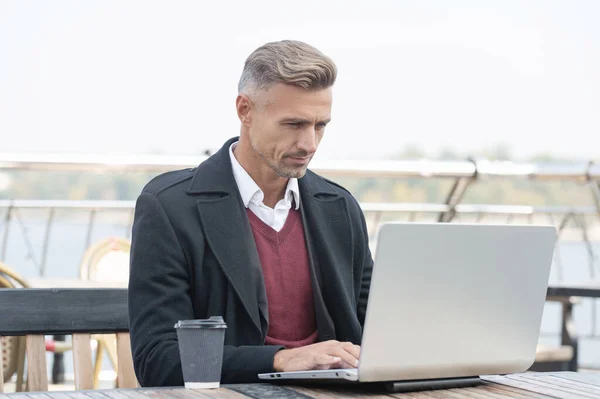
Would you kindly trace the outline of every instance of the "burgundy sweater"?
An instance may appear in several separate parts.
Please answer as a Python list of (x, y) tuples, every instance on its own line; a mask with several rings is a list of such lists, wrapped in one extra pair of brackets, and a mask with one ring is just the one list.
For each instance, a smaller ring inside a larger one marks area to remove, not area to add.
[(262, 267), (267, 294), (269, 317), (269, 326), (265, 344), (270, 345), (281, 345), (287, 348), (294, 348), (315, 343), (318, 335), (311, 282), (309, 261), (300, 213), (294, 209), (290, 210), (283, 228), (278, 232), (266, 224), (251, 211), (247, 208), (247, 213), (253, 233)]

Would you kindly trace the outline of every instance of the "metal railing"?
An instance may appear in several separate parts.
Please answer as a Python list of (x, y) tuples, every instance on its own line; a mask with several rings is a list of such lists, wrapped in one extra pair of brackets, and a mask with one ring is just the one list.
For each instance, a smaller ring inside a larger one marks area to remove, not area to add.
[[(437, 215), (436, 220), (440, 222), (450, 222), (460, 215), (475, 215), (475, 222), (481, 221), (486, 215), (507, 215), (507, 223), (516, 215), (548, 214), (563, 218), (555, 223), (559, 226), (565, 226), (565, 220), (573, 220), (581, 225), (586, 223), (582, 215), (600, 214), (600, 166), (590, 161), (571, 164), (542, 164), (479, 160), (470, 159), (466, 161), (315, 161), (311, 164), (311, 170), (329, 177), (382, 178), (438, 178), (454, 180), (444, 202), (436, 204), (378, 203), (361, 203), (363, 210), (372, 215), (369, 232), (373, 235), (384, 215), (404, 213), (408, 215), (408, 220), (417, 220), (417, 214)], [(492, 179), (498, 178), (552, 181), (571, 181), (588, 185), (596, 208), (510, 206), (496, 205), (470, 205), (461, 203), (468, 188), (476, 182)], [(77, 171), (162, 172), (169, 170), (193, 167), (207, 158), (192, 156), (69, 154), (9, 153), (0, 153), (0, 170)], [(12, 218), (18, 219), (18, 210), (31, 209), (46, 209), (47, 217), (39, 268), (42, 276), (47, 259), (49, 240), (57, 210), (85, 210), (89, 212), (85, 246), (90, 244), (97, 213), (109, 210), (129, 214), (125, 232), (128, 237), (133, 215), (134, 201), (84, 201), (0, 200), (0, 210), (4, 209), (4, 231), (0, 247), (0, 260), (5, 258)]]
[[(600, 165), (596, 165), (593, 161), (567, 164), (539, 163), (517, 163), (509, 161), (492, 161), (484, 159), (463, 161), (413, 160), (397, 161), (361, 161), (347, 160), (329, 161), (316, 159), (311, 164), (311, 169), (318, 173), (340, 176), (375, 177), (447, 177), (451, 178), (472, 177), (520, 177), (557, 180), (563, 179), (572, 180), (600, 180)], [(194, 167), (205, 160), (207, 156), (195, 156), (145, 155), (134, 154), (126, 155), (47, 153), (0, 153), (0, 169), (36, 170), (119, 171), (155, 172)]]
[[(453, 179), (454, 182), (445, 202), (450, 208), (440, 216), (438, 221), (445, 222), (452, 219), (455, 206), (460, 203), (468, 187), (475, 181), (483, 181), (493, 178), (523, 179), (541, 181), (572, 181), (588, 184), (595, 204), (600, 213), (600, 166), (592, 161), (568, 164), (546, 163), (519, 163), (507, 161), (491, 161), (483, 159), (471, 159), (467, 161), (434, 161), (425, 159), (405, 161), (324, 161), (316, 160), (311, 163), (311, 170), (329, 177), (380, 178), (436, 178)], [(194, 167), (207, 158), (194, 156), (142, 155), (53, 154), (0, 153), (0, 170), (81, 171), (160, 172), (171, 170)]]
[[(58, 200), (0, 200), (0, 208), (2, 232), (2, 239), (0, 243), (0, 260), (5, 259), (12, 227), (20, 228), (21, 236), (28, 249), (30, 258), (38, 259), (39, 276), (44, 276), (49, 247), (57, 212), (62, 211), (77, 215), (79, 220), (85, 220), (85, 241), (80, 253), (92, 244), (92, 234), (99, 215), (109, 213), (118, 220), (112, 223), (122, 226), (122, 236), (129, 237), (132, 227), (135, 201), (80, 201)], [(460, 222), (466, 220), (476, 223), (491, 221), (498, 223), (512, 223), (518, 220), (524, 223), (532, 223), (537, 222), (556, 225), (562, 235), (568, 229), (570, 238), (578, 234), (572, 230), (578, 231), (582, 242), (590, 253), (589, 266), (591, 277), (596, 277), (595, 255), (591, 239), (600, 234), (600, 214), (595, 207), (542, 207), (503, 205), (484, 205), (456, 204), (453, 209), (453, 218), (446, 221)], [(421, 203), (360, 203), (361, 207), (366, 217), (370, 236), (373, 240), (380, 223), (386, 220), (400, 220), (415, 221), (424, 219), (435, 220), (449, 212), (451, 208), (449, 204)], [(31, 210), (44, 211), (43, 215), (45, 227), (42, 239), (43, 243), (38, 257), (33, 245), (27, 235), (27, 227), (22, 213)], [(563, 275), (562, 265), (558, 274)]]

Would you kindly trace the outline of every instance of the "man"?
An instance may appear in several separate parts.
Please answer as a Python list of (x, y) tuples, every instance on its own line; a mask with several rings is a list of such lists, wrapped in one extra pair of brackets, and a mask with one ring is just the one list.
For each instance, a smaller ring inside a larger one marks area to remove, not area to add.
[(176, 332), (173, 327), (178, 320), (223, 316), (227, 324), (221, 382), (226, 383), (253, 382), (261, 372), (355, 367), (358, 359), (373, 260), (370, 253), (364, 217), (356, 200), (345, 189), (307, 170), (331, 117), (332, 89), (337, 73), (335, 64), (318, 50), (302, 42), (282, 41), (264, 45), (253, 52), (246, 61), (240, 81), (236, 107), (241, 124), (240, 136), (227, 141), (220, 150), (196, 168), (166, 173), (155, 178), (144, 188), (137, 201), (133, 231), (129, 293), (130, 334), (136, 375), (143, 386), (183, 385)]

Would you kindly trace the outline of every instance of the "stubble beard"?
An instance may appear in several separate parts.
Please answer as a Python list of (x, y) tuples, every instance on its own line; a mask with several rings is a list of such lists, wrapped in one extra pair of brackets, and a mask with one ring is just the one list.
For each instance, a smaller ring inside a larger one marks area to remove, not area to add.
[[(277, 176), (284, 178), (301, 178), (305, 175), (308, 165), (296, 168), (291, 168), (281, 164), (284, 162), (279, 163), (274, 160), (263, 153), (257, 148), (252, 140), (250, 140), (251, 146), (256, 153), (273, 171)], [(285, 157), (281, 160), (285, 159)]]

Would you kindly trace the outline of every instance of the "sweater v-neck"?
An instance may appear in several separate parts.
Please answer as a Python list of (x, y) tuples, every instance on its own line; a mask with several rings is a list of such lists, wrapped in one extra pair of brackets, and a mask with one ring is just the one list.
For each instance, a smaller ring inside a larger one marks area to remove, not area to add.
[(300, 220), (298, 211), (294, 209), (290, 209), (285, 222), (281, 230), (277, 231), (264, 222), (249, 209), (247, 210), (249, 221), (253, 226), (258, 229), (257, 231), (267, 239), (272, 242), (279, 244), (285, 242), (290, 234), (296, 223)]

